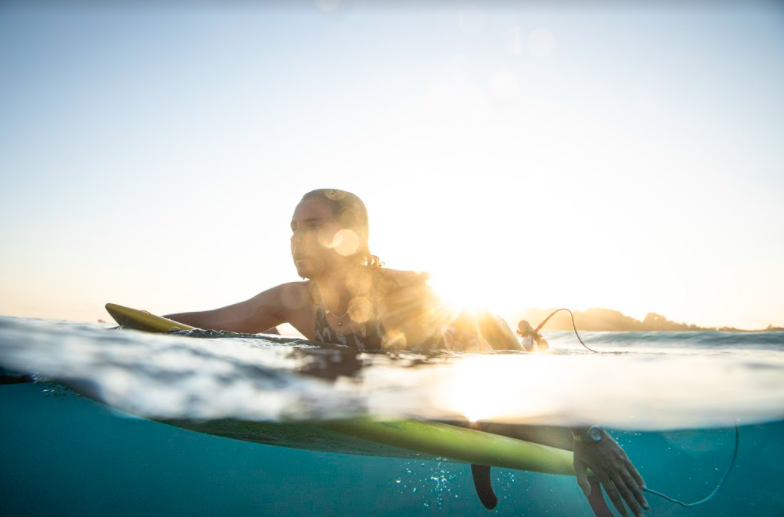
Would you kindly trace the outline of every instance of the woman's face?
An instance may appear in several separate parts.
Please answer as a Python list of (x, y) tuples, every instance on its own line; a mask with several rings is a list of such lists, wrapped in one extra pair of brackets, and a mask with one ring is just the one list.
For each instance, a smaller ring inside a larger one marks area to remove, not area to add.
[(299, 203), (295, 210), (291, 223), (292, 234), (291, 239), (291, 251), (295, 266), (300, 277), (312, 279), (322, 276), (340, 266), (345, 260), (343, 256), (335, 250), (336, 235), (341, 231), (341, 225), (335, 220), (330, 207), (327, 203), (316, 198), (308, 198)]

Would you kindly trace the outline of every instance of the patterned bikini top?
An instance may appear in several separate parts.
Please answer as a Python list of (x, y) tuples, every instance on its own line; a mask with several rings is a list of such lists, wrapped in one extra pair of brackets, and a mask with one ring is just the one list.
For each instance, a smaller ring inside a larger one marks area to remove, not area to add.
[[(316, 313), (315, 334), (315, 341), (324, 343), (339, 344), (360, 350), (385, 351), (395, 350), (399, 348), (389, 343), (386, 338), (384, 327), (375, 309), (373, 316), (358, 330), (352, 333), (338, 333), (327, 323), (326, 315), (321, 305), (319, 305)], [(422, 343), (415, 345), (409, 345), (404, 348), (410, 352), (422, 352), (446, 348), (442, 332), (438, 332)]]
[(365, 322), (361, 328), (352, 333), (339, 333), (329, 326), (321, 303), (319, 304), (316, 315), (315, 328), (315, 340), (319, 342), (344, 345), (361, 350), (384, 350), (385, 332), (383, 325), (378, 316), (377, 309), (373, 306), (373, 315)]
[[(405, 343), (405, 338), (401, 342), (395, 339), (387, 340), (387, 334), (379, 316), (377, 306), (365, 297), (367, 305), (372, 307), (372, 313), (367, 321), (359, 328), (353, 332), (343, 334), (335, 331), (327, 322), (327, 313), (320, 295), (311, 291), (311, 298), (317, 305), (315, 324), (315, 341), (324, 343), (337, 344), (343, 345), (360, 350), (406, 350), (412, 352), (422, 352), (444, 348), (444, 337), (442, 331), (437, 331), (421, 343)], [(393, 285), (382, 288), (383, 293), (391, 288), (400, 287), (396, 281), (385, 280)], [(412, 274), (408, 276), (421, 277), (422, 274)]]

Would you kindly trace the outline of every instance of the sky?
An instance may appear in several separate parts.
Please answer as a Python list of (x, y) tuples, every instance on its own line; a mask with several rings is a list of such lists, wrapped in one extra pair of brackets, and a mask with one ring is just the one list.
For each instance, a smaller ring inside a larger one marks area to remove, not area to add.
[(289, 254), (290, 218), (302, 194), (316, 188), (339, 188), (359, 194), (369, 209), (371, 250), (390, 268), (430, 272), (437, 290), (461, 303), (487, 306), (511, 321), (526, 307), (612, 308), (639, 319), (654, 311), (678, 322), (746, 328), (784, 325), (784, 146), (784, 9), (777, 3), (587, 3), (492, 3), (450, 2), (422, 5), (318, 0), (287, 7), (249, 4), (121, 3), (109, 8), (90, 2), (59, 5), (0, 2), (0, 315), (93, 321), (108, 318), (102, 305), (111, 302), (162, 313), (209, 309), (240, 301), (280, 283), (299, 280)]

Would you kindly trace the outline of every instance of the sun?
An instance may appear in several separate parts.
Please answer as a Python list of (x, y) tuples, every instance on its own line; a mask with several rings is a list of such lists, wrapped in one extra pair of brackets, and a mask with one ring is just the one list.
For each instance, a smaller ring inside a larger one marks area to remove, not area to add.
[(486, 285), (463, 278), (454, 278), (453, 276), (441, 274), (436, 274), (431, 276), (428, 282), (434, 293), (441, 301), (444, 309), (451, 311), (455, 314), (469, 312), (478, 312), (489, 308), (490, 299), (490, 294)]

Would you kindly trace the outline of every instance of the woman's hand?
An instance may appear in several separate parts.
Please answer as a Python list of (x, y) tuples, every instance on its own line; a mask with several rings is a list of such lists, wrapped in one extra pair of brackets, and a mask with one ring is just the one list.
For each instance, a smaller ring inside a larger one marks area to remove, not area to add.
[(643, 511), (642, 507), (648, 510), (649, 506), (643, 494), (644, 481), (623, 450), (610, 435), (602, 430), (602, 440), (598, 442), (588, 442), (574, 441), (574, 468), (576, 472), (578, 483), (587, 498), (591, 492), (587, 470), (590, 469), (596, 476), (607, 494), (621, 515), (628, 517), (628, 513), (624, 505), (624, 501), (636, 516), (640, 517)]

